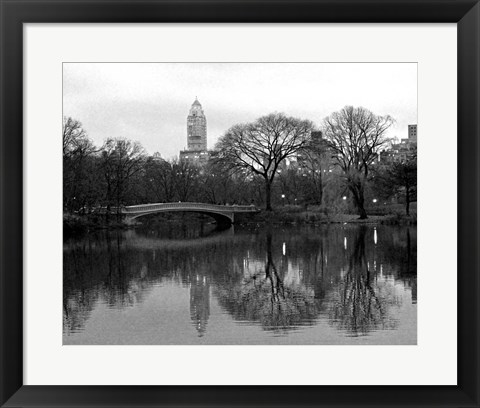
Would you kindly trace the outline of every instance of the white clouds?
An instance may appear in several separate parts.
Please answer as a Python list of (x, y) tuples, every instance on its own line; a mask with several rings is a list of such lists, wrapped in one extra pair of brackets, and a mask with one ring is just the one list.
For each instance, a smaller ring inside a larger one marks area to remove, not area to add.
[(311, 120), (319, 125), (324, 117), (346, 105), (363, 106), (378, 114), (391, 114), (397, 122), (390, 132), (390, 136), (407, 137), (407, 124), (417, 122), (417, 64), (369, 63), (199, 63), (64, 63), (64, 115), (71, 116), (81, 121), (92, 139), (99, 145), (106, 137), (127, 137), (141, 142), (150, 154), (158, 150), (165, 157), (172, 157), (186, 146), (186, 119), (191, 104), (197, 95), (202, 104), (207, 118), (208, 146), (213, 147), (217, 138), (231, 126), (237, 123), (253, 120), (260, 116), (276, 111)]

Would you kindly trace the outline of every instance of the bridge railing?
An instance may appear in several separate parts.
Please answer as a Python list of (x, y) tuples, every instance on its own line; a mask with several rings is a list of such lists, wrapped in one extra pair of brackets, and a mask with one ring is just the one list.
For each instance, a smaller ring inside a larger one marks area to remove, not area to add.
[(135, 213), (152, 211), (164, 209), (165, 210), (171, 209), (182, 210), (200, 210), (218, 212), (259, 212), (258, 208), (252, 205), (248, 206), (244, 205), (220, 205), (201, 203), (196, 203), (182, 202), (180, 203), (157, 203), (127, 206), (122, 208), (122, 213), (126, 213), (135, 214)]

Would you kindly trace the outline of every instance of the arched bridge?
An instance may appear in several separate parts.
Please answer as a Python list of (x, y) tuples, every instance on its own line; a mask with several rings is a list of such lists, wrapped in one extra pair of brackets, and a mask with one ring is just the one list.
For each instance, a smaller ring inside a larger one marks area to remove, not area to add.
[(220, 224), (229, 224), (234, 223), (234, 217), (236, 213), (255, 213), (261, 211), (253, 205), (249, 206), (231, 205), (219, 205), (200, 203), (178, 202), (180, 203), (159, 203), (128, 206), (122, 207), (120, 213), (123, 214), (127, 223), (131, 223), (135, 219), (145, 215), (163, 212), (170, 212), (174, 211), (181, 212), (192, 212), (209, 215), (215, 219)]

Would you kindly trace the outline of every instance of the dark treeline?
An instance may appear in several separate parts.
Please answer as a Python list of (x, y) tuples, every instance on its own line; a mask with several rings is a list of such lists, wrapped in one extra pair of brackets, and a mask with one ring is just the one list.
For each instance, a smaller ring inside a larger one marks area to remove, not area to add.
[(383, 203), (393, 198), (405, 202), (408, 215), (410, 202), (416, 200), (416, 152), (408, 160), (381, 166), (376, 165), (381, 150), (387, 148), (390, 142), (384, 134), (394, 121), (388, 116), (378, 116), (363, 108), (346, 107), (326, 118), (321, 129), (316, 129), (311, 122), (276, 113), (265, 116), (252, 123), (235, 125), (220, 138), (208, 162), (201, 167), (178, 159), (165, 160), (157, 153), (150, 156), (138, 142), (123, 138), (107, 138), (102, 146), (95, 146), (78, 120), (64, 117), (63, 136), (63, 204), (65, 213), (90, 213), (100, 206), (113, 213), (122, 206), (158, 202), (200, 202), (220, 204), (251, 204), (271, 210), (275, 206), (318, 206), (328, 212), (343, 212), (356, 211), (361, 218), (366, 218), (368, 205), (374, 197)]

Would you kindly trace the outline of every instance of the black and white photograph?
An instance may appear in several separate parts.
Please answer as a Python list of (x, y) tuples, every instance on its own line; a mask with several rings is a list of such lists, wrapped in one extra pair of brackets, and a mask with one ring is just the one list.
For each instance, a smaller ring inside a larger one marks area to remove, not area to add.
[(63, 345), (417, 345), (417, 63), (297, 62), (137, 62), (64, 62), (63, 73), (63, 153)]

